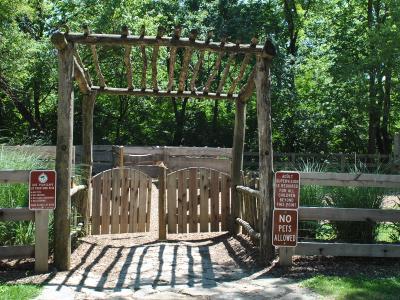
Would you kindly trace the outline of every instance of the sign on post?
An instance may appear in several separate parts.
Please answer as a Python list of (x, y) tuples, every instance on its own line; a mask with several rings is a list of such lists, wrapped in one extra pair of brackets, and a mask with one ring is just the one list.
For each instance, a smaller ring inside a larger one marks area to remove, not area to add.
[(297, 245), (298, 229), (298, 212), (299, 202), (300, 180), (300, 176), (299, 172), (281, 171), (276, 173), (275, 172), (274, 195), (274, 202), (272, 242), (273, 246), (286, 247), (294, 247)]
[(297, 210), (289, 210), (275, 209), (273, 215), (273, 245), (276, 246), (294, 247), (297, 245), (298, 223), (298, 214)]
[(29, 210), (54, 210), (56, 207), (56, 172), (53, 170), (34, 170), (30, 172), (29, 183)]
[(299, 205), (299, 200), (300, 178), (300, 174), (297, 172), (277, 172), (275, 175), (275, 181), (274, 206), (277, 210), (279, 208), (286, 209), (297, 209)]

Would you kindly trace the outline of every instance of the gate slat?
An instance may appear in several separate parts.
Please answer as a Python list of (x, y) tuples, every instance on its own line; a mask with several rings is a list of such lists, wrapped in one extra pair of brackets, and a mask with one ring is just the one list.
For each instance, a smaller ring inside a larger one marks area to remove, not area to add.
[(221, 174), (221, 216), (222, 214), (221, 223), (221, 230), (224, 231), (228, 231), (230, 226), (230, 179), (227, 175), (223, 174)]
[(94, 235), (100, 234), (100, 223), (101, 201), (101, 190), (102, 178), (102, 174), (99, 175), (93, 178), (93, 186), (92, 207), (92, 222), (91, 233)]
[(189, 171), (189, 232), (197, 232), (198, 230), (197, 226), (198, 214), (197, 215), (198, 202), (197, 193), (198, 195), (197, 186), (197, 169), (193, 168), (190, 168)]
[(138, 214), (138, 206), (139, 184), (139, 173), (132, 169), (131, 172), (131, 178), (130, 195), (129, 216), (129, 232), (137, 232)]
[(219, 172), (212, 170), (211, 169), (210, 195), (211, 201), (211, 231), (220, 231), (219, 224), (219, 206), (220, 202), (219, 191)]
[(207, 169), (201, 168), (199, 169), (200, 181), (200, 231), (203, 232), (209, 232), (208, 225), (209, 203), (209, 170)]
[(120, 203), (120, 188), (121, 170), (119, 169), (113, 169), (112, 174), (112, 204), (111, 225), (111, 233), (114, 234), (119, 233), (119, 225)]
[(121, 180), (121, 201), (120, 216), (121, 214), (120, 223), (120, 233), (124, 233), (128, 232), (128, 213), (129, 211), (128, 206), (129, 184), (129, 169), (124, 168), (121, 172), (122, 177)]
[(177, 207), (176, 206), (176, 173), (172, 173), (167, 176), (167, 198), (168, 226), (168, 233), (176, 233), (176, 224), (177, 226), (176, 211)]
[(151, 213), (151, 208), (152, 190), (152, 180), (151, 178), (147, 178), (148, 191), (147, 196), (147, 206), (146, 223), (146, 232), (148, 232), (150, 231)]
[(102, 213), (101, 224), (101, 234), (108, 234), (110, 231), (110, 211), (111, 191), (111, 187), (110, 189), (111, 181), (111, 171), (104, 171), (102, 177), (103, 175), (102, 190), (102, 205), (101, 203), (102, 210), (101, 215)]
[(139, 180), (139, 199), (138, 220), (138, 232), (145, 232), (146, 213), (146, 209), (147, 189), (147, 178), (144, 174), (140, 173)]
[(187, 179), (187, 171), (185, 170), (181, 170), (183, 171), (178, 172), (178, 232), (181, 233), (187, 233)]

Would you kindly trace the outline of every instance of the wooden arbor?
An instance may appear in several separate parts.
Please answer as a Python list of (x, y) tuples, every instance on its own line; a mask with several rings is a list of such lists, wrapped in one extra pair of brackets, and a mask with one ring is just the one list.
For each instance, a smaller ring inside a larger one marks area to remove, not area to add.
[[(240, 184), (241, 171), (243, 163), (243, 156), (246, 110), (246, 102), (256, 87), (257, 93), (257, 110), (259, 139), (260, 171), (260, 191), (263, 202), (263, 211), (261, 239), (262, 255), (268, 260), (273, 257), (273, 248), (271, 240), (272, 214), (272, 180), (273, 176), (271, 127), (270, 70), (271, 61), (275, 53), (275, 48), (269, 40), (262, 46), (258, 46), (256, 37), (252, 39), (250, 44), (231, 43), (224, 40), (220, 42), (212, 42), (210, 33), (204, 41), (197, 40), (197, 32), (192, 30), (188, 38), (181, 38), (181, 27), (176, 27), (172, 37), (165, 37), (162, 28), (158, 29), (156, 36), (146, 36), (144, 27), (138, 36), (132, 35), (125, 25), (121, 34), (92, 34), (86, 26), (83, 33), (57, 32), (50, 38), (59, 52), (59, 90), (56, 163), (57, 179), (57, 208), (55, 212), (55, 263), (59, 270), (66, 270), (70, 268), (71, 241), (70, 236), (70, 212), (71, 200), (70, 193), (72, 161), (73, 112), (74, 106), (73, 79), (77, 81), (80, 91), (84, 95), (82, 103), (83, 129), (83, 158), (84, 170), (83, 175), (87, 188), (83, 203), (87, 227), (89, 216), (88, 199), (90, 199), (91, 187), (93, 130), (93, 111), (97, 94), (168, 97), (184, 97), (218, 99), (234, 101), (236, 106), (234, 134), (232, 152), (232, 215), (235, 220), (240, 214), (240, 202), (235, 187)], [(96, 46), (111, 46), (124, 48), (124, 62), (126, 73), (126, 87), (109, 87), (101, 70)], [(93, 68), (99, 85), (95, 85), (78, 52), (77, 44), (90, 46)], [(159, 85), (158, 71), (161, 66), (159, 62), (160, 51), (163, 47), (168, 50), (167, 83), (164, 88)], [(132, 49), (138, 49), (141, 57), (140, 83), (138, 87), (134, 87), (132, 56)], [(208, 77), (201, 82), (199, 75), (206, 60), (206, 54), (214, 56)], [(177, 58), (178, 51), (183, 51), (183, 59), (178, 69)], [(237, 72), (233, 74), (232, 70), (235, 62), (241, 58), (237, 65)], [(237, 234), (240, 228), (236, 224), (232, 231)], [(151, 69), (151, 80), (148, 80), (148, 64)], [(152, 51), (148, 61), (148, 48)], [(231, 86), (225, 88), (229, 81)]]

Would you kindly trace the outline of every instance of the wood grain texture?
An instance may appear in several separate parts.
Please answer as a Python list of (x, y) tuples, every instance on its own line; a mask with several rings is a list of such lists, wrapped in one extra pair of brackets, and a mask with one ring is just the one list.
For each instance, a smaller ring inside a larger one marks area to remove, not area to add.
[(231, 185), (231, 181), (229, 176), (224, 174), (221, 174), (221, 213), (222, 217), (221, 222), (221, 230), (224, 231), (232, 230), (233, 225), (231, 221), (231, 195), (230, 191)]
[(34, 221), (35, 217), (34, 211), (29, 210), (29, 208), (25, 207), (27, 208), (0, 208), (0, 222), (9, 221)]
[(92, 215), (91, 234), (94, 235), (100, 234), (100, 221), (101, 211), (102, 189), (102, 174), (98, 174), (100, 175), (94, 177), (93, 180), (93, 186), (92, 207)]
[(128, 201), (130, 186), (129, 182), (130, 170), (126, 168), (124, 168), (123, 170), (122, 168), (121, 189), (121, 196), (120, 217), (120, 233), (124, 233), (128, 232), (129, 206), (129, 201)]
[(183, 170), (179, 172), (178, 173), (178, 227), (178, 232), (181, 233), (187, 233), (188, 215), (188, 204), (187, 189), (187, 185), (188, 171), (187, 170)]
[(49, 210), (39, 210), (35, 212), (35, 266), (34, 268), (36, 273), (44, 273), (48, 272), (48, 264), (49, 242)]
[[(110, 233), (110, 229), (111, 201), (112, 197), (111, 193), (112, 179), (112, 172), (110, 169), (109, 171), (103, 172), (101, 176), (102, 176), (103, 179), (102, 184), (102, 203), (101, 207), (102, 207), (101, 213), (102, 217), (101, 222), (101, 234), (106, 234)], [(99, 175), (96, 176), (100, 176), (100, 173)]]
[(197, 169), (193, 168), (190, 168), (189, 171), (189, 232), (197, 232), (198, 228), (196, 220), (198, 216), (198, 197), (197, 176)]
[(116, 168), (112, 170), (112, 182), (111, 203), (111, 234), (115, 234), (119, 233), (119, 223), (120, 205), (120, 201), (121, 199), (120, 194), (120, 190), (121, 170), (117, 168)]
[(204, 168), (199, 168), (200, 186), (199, 184), (200, 196), (200, 232), (208, 232), (209, 230), (208, 222), (209, 208), (209, 170)]
[(210, 183), (210, 195), (211, 217), (211, 231), (217, 232), (220, 231), (219, 221), (218, 219), (220, 208), (220, 200), (219, 185), (220, 183), (219, 172), (215, 171), (216, 170), (211, 170)]
[(130, 185), (130, 193), (129, 214), (129, 232), (133, 233), (137, 231), (138, 217), (138, 213), (139, 207), (138, 209), (139, 197), (139, 189), (140, 179), (139, 181), (140, 173), (132, 169), (131, 171), (130, 180), (131, 180)]
[(177, 232), (176, 228), (177, 224), (177, 216), (176, 214), (177, 210), (176, 191), (177, 193), (176, 178), (176, 173), (172, 173), (167, 176), (167, 201), (168, 223), (168, 233), (175, 233)]
[(35, 246), (31, 245), (27, 245), (23, 246), (0, 246), (0, 258), (3, 259), (8, 259), (27, 258), (34, 257), (35, 253)]

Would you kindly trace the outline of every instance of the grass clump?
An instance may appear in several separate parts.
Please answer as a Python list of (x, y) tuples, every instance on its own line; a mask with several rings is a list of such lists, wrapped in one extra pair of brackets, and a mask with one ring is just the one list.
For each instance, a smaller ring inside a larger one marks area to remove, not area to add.
[(9, 284), (1, 285), (0, 283), (0, 299), (15, 300), (26, 300), (31, 299), (39, 295), (42, 289), (42, 287), (38, 285), (24, 284)]
[(327, 276), (319, 275), (317, 276), (303, 281), (301, 285), (310, 289), (319, 294), (330, 298), (337, 299), (399, 299), (400, 291), (400, 277), (384, 278), (347, 277)]

